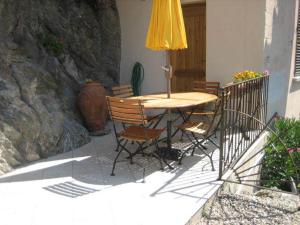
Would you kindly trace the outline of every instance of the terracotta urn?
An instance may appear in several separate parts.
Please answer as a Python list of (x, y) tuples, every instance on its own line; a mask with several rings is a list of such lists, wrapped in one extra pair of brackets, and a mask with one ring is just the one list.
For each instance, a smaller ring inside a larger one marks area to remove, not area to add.
[(86, 125), (88, 129), (91, 133), (100, 133), (105, 131), (105, 126), (108, 114), (106, 99), (106, 91), (104, 87), (98, 82), (88, 82), (84, 84), (79, 94), (78, 99), (78, 105), (81, 113), (84, 118)]

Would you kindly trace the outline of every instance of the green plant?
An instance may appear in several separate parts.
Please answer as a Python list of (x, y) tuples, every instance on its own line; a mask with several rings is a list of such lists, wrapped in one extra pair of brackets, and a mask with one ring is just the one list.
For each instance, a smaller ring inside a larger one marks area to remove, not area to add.
[(300, 120), (290, 119), (280, 119), (275, 122), (274, 126), (275, 130), (275, 134), (271, 133), (271, 134), (268, 138), (268, 145), (265, 150), (265, 155), (262, 170), (262, 182), (264, 186), (269, 187), (276, 187), (287, 190), (288, 183), (291, 177), (295, 179), (294, 180), (299, 182), (300, 158), (300, 153), (296, 151), (294, 152), (289, 152), (287, 148), (296, 148), (300, 147)]
[(53, 53), (56, 57), (60, 56), (64, 51), (64, 48), (63, 39), (59, 39), (59, 38), (52, 34), (46, 34), (43, 38), (42, 43), (45, 48), (49, 51)]

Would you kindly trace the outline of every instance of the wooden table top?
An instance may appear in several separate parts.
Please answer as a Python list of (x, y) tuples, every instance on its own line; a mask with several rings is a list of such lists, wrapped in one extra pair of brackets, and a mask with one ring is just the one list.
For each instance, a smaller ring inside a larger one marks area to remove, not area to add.
[(130, 98), (134, 99), (138, 99), (143, 101), (144, 108), (149, 109), (166, 109), (181, 108), (195, 106), (214, 101), (218, 99), (219, 98), (215, 95), (206, 93), (198, 92), (186, 92), (182, 93), (172, 93), (170, 98), (168, 99), (166, 93), (160, 94), (155, 94), (133, 97)]

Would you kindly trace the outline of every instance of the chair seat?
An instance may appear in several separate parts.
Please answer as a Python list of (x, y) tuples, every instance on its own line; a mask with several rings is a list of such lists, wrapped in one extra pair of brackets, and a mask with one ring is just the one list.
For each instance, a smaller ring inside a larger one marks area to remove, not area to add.
[(205, 134), (206, 134), (210, 126), (210, 124), (205, 122), (193, 121), (188, 121), (182, 124), (177, 126), (179, 129), (195, 133), (204, 135)]
[(131, 126), (127, 128), (120, 133), (119, 132), (119, 137), (130, 140), (143, 142), (145, 141), (157, 139), (164, 130), (165, 129), (159, 129), (147, 128), (136, 126)]
[(192, 109), (191, 107), (187, 108), (185, 108), (182, 110), (181, 111), (188, 115), (201, 116), (213, 116), (215, 113), (215, 102), (208, 102), (210, 103), (202, 104), (200, 108), (199, 106), (196, 108)]

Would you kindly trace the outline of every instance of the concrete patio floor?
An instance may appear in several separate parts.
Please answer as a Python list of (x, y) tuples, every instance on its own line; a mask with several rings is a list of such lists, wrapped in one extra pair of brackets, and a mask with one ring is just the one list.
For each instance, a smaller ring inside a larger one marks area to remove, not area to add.
[(52, 225), (56, 224), (71, 225), (152, 225), (185, 225), (189, 220), (219, 188), (222, 182), (216, 181), (218, 176), (218, 150), (215, 151), (214, 156), (216, 171), (211, 171), (210, 160), (198, 151), (194, 156), (184, 158), (182, 165), (172, 162), (174, 170), (165, 169), (165, 171), (160, 171), (156, 160), (140, 156), (135, 160), (146, 167), (146, 176), (143, 182), (143, 169), (136, 164), (131, 165), (127, 162), (117, 164), (114, 177), (110, 175), (113, 160), (116, 154), (114, 150), (116, 145), (113, 133), (105, 136), (93, 138), (89, 144), (73, 151), (61, 154), (17, 169), (0, 177), (0, 225)]

